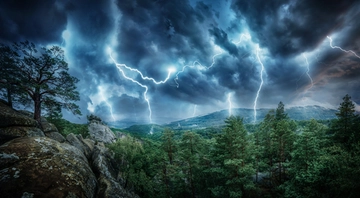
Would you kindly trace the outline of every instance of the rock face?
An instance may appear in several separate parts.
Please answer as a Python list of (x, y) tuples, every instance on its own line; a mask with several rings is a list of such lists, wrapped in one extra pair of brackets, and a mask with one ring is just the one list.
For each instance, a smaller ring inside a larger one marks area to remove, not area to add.
[(99, 188), (98, 186), (97, 197), (102, 197), (113, 198), (122, 197), (127, 198), (138, 197), (138, 196), (125, 190), (119, 183), (116, 179), (119, 170), (118, 170), (115, 162), (107, 148), (100, 146), (95, 145), (92, 157), (92, 164), (94, 172), (98, 178)]
[(14, 110), (8, 106), (1, 102), (0, 103), (0, 144), (4, 143), (15, 138), (22, 137), (37, 137), (35, 136), (41, 137), (45, 136), (43, 132), (38, 127), (38, 126), (37, 122), (33, 119)]
[(95, 142), (91, 140), (87, 139), (83, 139), (81, 135), (75, 135), (71, 133), (66, 138), (69, 143), (77, 148), (82, 152), (83, 152), (87, 159), (91, 159), (92, 153), (94, 148)]
[(112, 132), (108, 126), (102, 124), (102, 123), (95, 120), (92, 120), (89, 125), (88, 127), (89, 133), (92, 139), (93, 139), (96, 141), (103, 142), (107, 144), (115, 142), (116, 138), (114, 133)]
[(46, 137), (24, 137), (15, 139), (0, 146), (0, 184), (2, 193), (1, 197), (21, 197), (27, 195), (32, 195), (35, 197), (95, 197), (95, 193), (97, 185), (97, 180), (89, 165), (87, 160), (83, 153), (78, 149), (68, 144), (62, 144), (56, 141)]
[(130, 198), (138, 196), (125, 190), (119, 183), (117, 179), (117, 175), (118, 171), (112, 155), (104, 145), (116, 141), (114, 133), (105, 125), (101, 123), (101, 120), (95, 120), (90, 123), (89, 128), (92, 139), (85, 139), (80, 135), (69, 134), (66, 139), (60, 134), (55, 126), (42, 117), (40, 125), (32, 117), (32, 113), (27, 111), (16, 111), (0, 101), (0, 197), (64, 197), (68, 198), (85, 197), (89, 198), (96, 197), (119, 197)]

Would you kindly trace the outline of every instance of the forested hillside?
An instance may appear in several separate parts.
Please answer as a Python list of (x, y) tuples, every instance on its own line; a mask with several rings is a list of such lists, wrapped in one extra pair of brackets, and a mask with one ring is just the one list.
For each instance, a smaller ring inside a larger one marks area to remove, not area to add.
[(262, 122), (252, 127), (252, 132), (248, 131), (244, 124), (243, 118), (236, 116), (228, 117), (225, 121), (225, 127), (220, 131), (197, 131), (175, 132), (167, 128), (160, 135), (148, 136), (153, 138), (138, 138), (129, 137), (120, 139), (108, 147), (114, 152), (122, 175), (124, 188), (133, 189), (140, 197), (360, 197), (360, 148), (359, 135), (360, 125), (359, 117), (355, 112), (355, 106), (347, 94), (338, 109), (335, 119), (329, 124), (325, 125), (313, 119), (301, 122), (296, 122), (290, 118), (285, 111), (284, 104), (280, 102), (277, 109), (269, 111)]

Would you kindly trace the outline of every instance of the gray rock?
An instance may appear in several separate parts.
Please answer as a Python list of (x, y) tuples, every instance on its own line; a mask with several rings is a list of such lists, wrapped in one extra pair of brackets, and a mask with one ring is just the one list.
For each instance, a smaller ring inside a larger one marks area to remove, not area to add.
[(90, 123), (88, 126), (90, 137), (96, 141), (103, 142), (107, 144), (115, 142), (116, 138), (114, 133), (112, 132), (108, 126), (104, 125), (99, 122), (90, 122)]
[(15, 138), (22, 137), (43, 137), (44, 133), (38, 128), (38, 122), (33, 119), (23, 114), (0, 102), (0, 145)]
[(32, 112), (25, 110), (17, 110), (17, 112), (21, 113), (21, 114), (33, 119), (34, 117), (34, 116), (33, 112)]
[(120, 139), (128, 137), (127, 136), (127, 134), (120, 132), (116, 132), (115, 135), (117, 139)]
[(41, 117), (41, 127), (44, 133), (55, 132), (59, 132), (55, 125), (51, 123), (48, 122), (45, 118)]
[(19, 137), (43, 137), (45, 136), (43, 132), (38, 128), (34, 127), (18, 126), (10, 126), (12, 127), (8, 127), (0, 128), (0, 145), (6, 142)]
[(81, 141), (72, 133), (71, 133), (67, 135), (66, 140), (73, 146), (77, 148), (83, 153), (85, 153), (85, 150), (83, 145)]
[(125, 190), (119, 183), (116, 179), (118, 171), (116, 164), (111, 154), (107, 148), (100, 146), (96, 145), (93, 152), (92, 157), (92, 165), (94, 173), (97, 175), (98, 181), (98, 186), (97, 197), (102, 197), (115, 198), (119, 197), (128, 198), (135, 198), (139, 197), (135, 194)]
[(45, 136), (52, 139), (57, 141), (61, 143), (64, 143), (66, 140), (60, 133), (56, 132), (49, 132), (44, 134), (46, 135)]
[(18, 112), (6, 105), (0, 102), (0, 118), (1, 122), (0, 123), (0, 127), (22, 126), (31, 127), (35, 127), (37, 126), (37, 122), (33, 119)]
[(46, 137), (24, 137), (17, 138), (0, 146), (0, 176), (1, 196), (4, 197), (90, 197), (95, 197), (95, 192), (97, 188), (97, 181), (95, 176), (90, 167), (86, 158), (80, 150), (66, 143), (61, 143)]

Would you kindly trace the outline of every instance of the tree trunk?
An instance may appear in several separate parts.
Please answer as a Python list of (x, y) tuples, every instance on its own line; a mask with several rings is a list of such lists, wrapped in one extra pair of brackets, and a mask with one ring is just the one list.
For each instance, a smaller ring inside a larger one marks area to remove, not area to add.
[(34, 119), (40, 123), (41, 119), (41, 98), (39, 93), (35, 93), (34, 96), (33, 101), (34, 99)]

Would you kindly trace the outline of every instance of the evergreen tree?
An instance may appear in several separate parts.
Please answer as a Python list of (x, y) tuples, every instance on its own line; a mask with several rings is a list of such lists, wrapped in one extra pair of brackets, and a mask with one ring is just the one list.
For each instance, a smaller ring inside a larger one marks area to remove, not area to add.
[(23, 94), (16, 85), (22, 82), (22, 76), (18, 68), (19, 61), (20, 57), (12, 48), (3, 44), (0, 44), (0, 89), (2, 93), (3, 98), (7, 99), (7, 104), (11, 107), (13, 107), (13, 103), (14, 99), (19, 101), (21, 97), (18, 97)]
[(187, 192), (192, 196), (186, 196), (195, 198), (196, 194), (197, 183), (202, 181), (197, 179), (197, 175), (201, 172), (200, 167), (200, 160), (202, 153), (201, 154), (202, 145), (200, 136), (198, 134), (191, 132), (185, 132), (182, 136), (182, 138), (179, 145), (180, 151), (179, 156), (180, 154), (180, 161), (182, 162), (182, 166), (181, 167), (184, 173), (186, 188), (191, 192)]
[(287, 197), (323, 197), (325, 192), (321, 191), (324, 189), (323, 182), (324, 184), (324, 177), (323, 173), (324, 167), (320, 160), (318, 160), (327, 155), (324, 149), (326, 144), (326, 139), (325, 132), (326, 128), (313, 119), (307, 124), (307, 125), (301, 135), (297, 139), (294, 144), (294, 149), (291, 154), (292, 158), (289, 165), (289, 174), (290, 180), (284, 184), (286, 198)]
[(249, 197), (251, 192), (254, 188), (254, 184), (252, 181), (251, 176), (256, 173), (252, 165), (252, 153), (250, 149), (247, 132), (244, 127), (243, 120), (239, 117), (231, 116), (225, 120), (226, 126), (222, 134), (221, 134), (216, 138), (216, 142), (214, 154), (215, 166), (212, 170), (217, 179), (217, 185), (211, 189), (215, 197)]
[(347, 149), (350, 150), (353, 145), (356, 145), (360, 138), (359, 123), (360, 122), (359, 115), (355, 113), (355, 106), (351, 99), (351, 98), (348, 94), (343, 98), (343, 102), (340, 105), (336, 114), (337, 118), (334, 122), (331, 128), (332, 133), (333, 132), (335, 141), (343, 146)]
[(128, 188), (131, 189), (134, 185), (136, 189), (138, 183), (139, 175), (141, 175), (141, 171), (142, 165), (140, 160), (140, 156), (144, 154), (144, 151), (142, 145), (139, 140), (131, 137), (126, 137), (118, 139), (115, 143), (108, 146), (110, 150), (112, 150), (115, 154), (115, 159), (119, 162), (121, 175), (124, 180), (124, 185), (123, 183), (124, 188)]
[(169, 129), (165, 129), (161, 137), (161, 147), (164, 154), (162, 159), (163, 159), (160, 166), (162, 171), (161, 178), (162, 183), (164, 187), (163, 190), (165, 193), (165, 197), (171, 197), (176, 193), (181, 193), (182, 185), (183, 183), (178, 181), (179, 177), (183, 176), (179, 173), (178, 168), (176, 161), (176, 154), (178, 146), (177, 143), (174, 138), (174, 132)]

